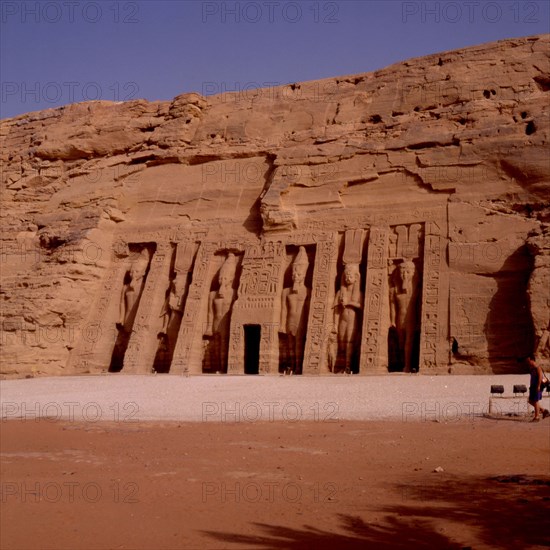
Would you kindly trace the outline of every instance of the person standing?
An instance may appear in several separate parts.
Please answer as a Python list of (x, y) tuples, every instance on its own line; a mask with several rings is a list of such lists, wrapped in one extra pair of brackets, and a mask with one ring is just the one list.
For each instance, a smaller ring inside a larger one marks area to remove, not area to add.
[(537, 365), (532, 355), (527, 358), (527, 363), (530, 370), (530, 382), (528, 403), (534, 407), (534, 417), (531, 422), (536, 422), (540, 420), (540, 416), (542, 413), (542, 418), (546, 418), (550, 413), (548, 410), (541, 407), (540, 403), (542, 399), (542, 391), (541, 386), (544, 376), (544, 374), (541, 367)]

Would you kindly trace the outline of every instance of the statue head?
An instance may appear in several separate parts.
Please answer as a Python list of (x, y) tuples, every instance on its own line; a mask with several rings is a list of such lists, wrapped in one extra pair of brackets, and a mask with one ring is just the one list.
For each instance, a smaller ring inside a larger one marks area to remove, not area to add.
[(344, 271), (342, 277), (343, 284), (347, 286), (351, 286), (359, 280), (360, 273), (359, 272), (359, 265), (355, 263), (350, 263), (345, 265)]
[(292, 279), (294, 283), (302, 284), (305, 279), (309, 264), (309, 262), (305, 248), (301, 246), (292, 266)]
[(182, 295), (185, 288), (186, 278), (182, 273), (177, 272), (175, 277), (172, 282), (172, 289), (174, 293), (178, 296)]
[(132, 280), (139, 280), (143, 278), (147, 269), (149, 262), (149, 254), (148, 250), (144, 248), (132, 263), (129, 270), (130, 275)]
[(411, 285), (416, 271), (416, 267), (413, 261), (407, 260), (401, 263), (398, 268), (399, 272), (399, 275), (404, 286)]
[(235, 276), (237, 264), (236, 259), (233, 253), (229, 253), (226, 258), (219, 272), (218, 276), (218, 280), (221, 287), (233, 286), (232, 285)]

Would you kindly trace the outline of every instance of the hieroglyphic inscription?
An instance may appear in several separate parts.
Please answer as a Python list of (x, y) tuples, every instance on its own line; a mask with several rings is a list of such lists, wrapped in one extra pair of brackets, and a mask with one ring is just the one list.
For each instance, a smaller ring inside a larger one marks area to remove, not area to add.
[(330, 321), (329, 308), (331, 284), (334, 279), (336, 272), (337, 244), (337, 236), (335, 232), (330, 239), (317, 241), (310, 307), (307, 329), (307, 335), (303, 366), (303, 374), (319, 374), (324, 370), (327, 354), (328, 335), (330, 331)]
[(280, 277), (281, 263), (281, 258), (284, 251), (284, 243), (268, 241), (259, 245), (251, 245), (246, 249), (242, 275), (241, 274), (239, 289), (238, 293), (240, 298), (254, 298), (272, 296), (276, 296)]
[[(242, 343), (243, 328), (241, 324), (233, 323), (232, 322), (230, 330), (229, 348), (228, 355), (228, 365), (227, 372), (230, 374), (238, 374), (243, 372), (243, 358), (244, 354), (239, 353)], [(241, 360), (237, 360), (238, 357)]]
[(332, 212), (329, 219), (325, 218), (321, 220), (309, 219), (300, 224), (300, 232), (306, 233), (314, 231), (322, 231), (327, 233), (333, 231), (344, 231), (361, 227), (375, 226), (380, 227), (408, 224), (423, 223), (426, 219), (435, 220), (444, 220), (446, 216), (446, 206), (447, 196), (442, 197), (434, 199), (431, 207), (422, 207), (401, 209), (379, 212), (379, 209), (365, 212), (363, 207), (356, 209), (346, 208), (343, 213), (336, 210)]
[(267, 308), (273, 307), (275, 302), (274, 297), (268, 296), (246, 296), (239, 299), (238, 307), (243, 310), (250, 309), (258, 309), (262, 310), (267, 311)]
[(197, 322), (200, 310), (202, 296), (208, 293), (208, 286), (207, 276), (212, 256), (217, 247), (215, 243), (207, 242), (200, 245), (195, 262), (191, 282), (183, 316), (171, 366), (171, 372), (176, 374), (201, 373), (201, 361), (197, 359), (191, 366), (190, 364), (191, 352), (195, 335), (202, 329)]
[(296, 231), (292, 233), (292, 237), (289, 241), (289, 243), (298, 246), (303, 245), (305, 246), (314, 243), (318, 243), (333, 239), (334, 231), (327, 231), (325, 227), (324, 230), (300, 231)]
[(259, 366), (259, 372), (262, 374), (269, 374), (271, 371), (271, 366), (270, 355), (272, 344), (274, 340), (274, 325), (271, 323), (263, 323), (261, 326), (260, 357)]
[(440, 228), (438, 224), (434, 222), (426, 223), (426, 233), (424, 247), (424, 255), (423, 278), (421, 324), (420, 354), (419, 369), (437, 367), (438, 330), (440, 325), (439, 313), (440, 305), (440, 283), (442, 267), (442, 258)]
[(265, 258), (263, 259), (255, 259), (248, 262), (241, 278), (239, 289), (239, 296), (272, 296), (276, 295), (279, 276), (279, 265), (271, 259)]
[(367, 268), (363, 325), (360, 367), (359, 373), (364, 374), (376, 372), (381, 370), (380, 359), (380, 348), (382, 344), (381, 331), (382, 301), (386, 291), (387, 267), (386, 252), (388, 248), (388, 228), (371, 227), (369, 234)]

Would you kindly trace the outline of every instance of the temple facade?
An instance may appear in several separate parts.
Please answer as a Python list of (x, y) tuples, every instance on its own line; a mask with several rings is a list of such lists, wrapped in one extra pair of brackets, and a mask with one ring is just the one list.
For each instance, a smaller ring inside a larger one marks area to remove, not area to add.
[(250, 240), (209, 238), (207, 229), (195, 231), (184, 228), (168, 228), (131, 235), (117, 235), (110, 266), (88, 321), (93, 337), (84, 338), (70, 356), (75, 372), (102, 371), (109, 364), (109, 372), (193, 374), (208, 373), (247, 374), (299, 374), (318, 375), (335, 373), (374, 374), (396, 371), (447, 372), (452, 348), (447, 253), (447, 215), (445, 206), (351, 219), (308, 223), (303, 230), (279, 231)]

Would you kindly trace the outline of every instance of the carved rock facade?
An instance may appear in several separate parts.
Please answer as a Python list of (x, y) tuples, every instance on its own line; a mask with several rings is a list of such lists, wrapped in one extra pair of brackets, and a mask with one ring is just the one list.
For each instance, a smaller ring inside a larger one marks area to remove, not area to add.
[(2, 376), (112, 372), (318, 374), (349, 372), (361, 375), (397, 371), (429, 373), (521, 372), (517, 359), (536, 350), (542, 360), (548, 359), (548, 247), (550, 39), (543, 36), (510, 40), (412, 60), (373, 73), (218, 96), (182, 95), (169, 102), (89, 102), (2, 120), (2, 272)]

